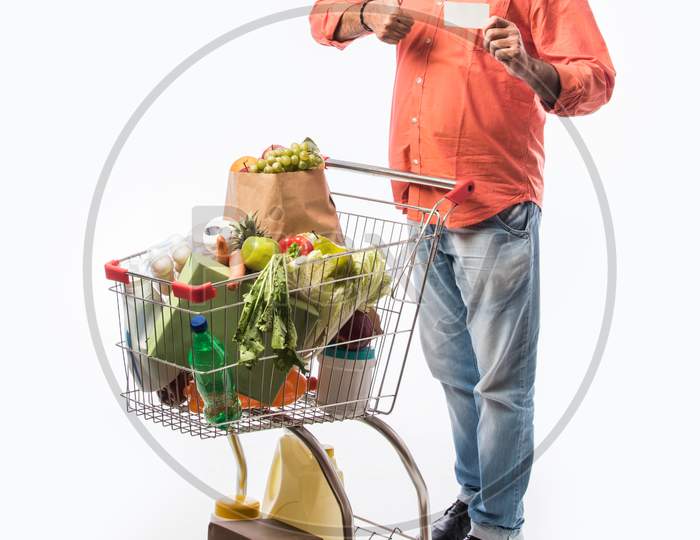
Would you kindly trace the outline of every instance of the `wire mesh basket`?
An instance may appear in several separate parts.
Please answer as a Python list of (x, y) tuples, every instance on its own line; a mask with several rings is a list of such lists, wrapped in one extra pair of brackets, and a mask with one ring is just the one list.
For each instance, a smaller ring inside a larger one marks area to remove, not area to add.
[(392, 528), (381, 525), (362, 517), (355, 516), (355, 526), (354, 535), (356, 539), (379, 540), (416, 540), (414, 536), (410, 536), (404, 533), (400, 528), (396, 527)]
[[(297, 353), (308, 371), (305, 375), (296, 367), (289, 370), (279, 369), (267, 335), (264, 352), (252, 369), (240, 364), (240, 346), (234, 338), (246, 297), (258, 275), (229, 280), (211, 257), (193, 255), (178, 276), (198, 283), (186, 285), (181, 281), (159, 279), (130, 269), (142, 267), (147, 251), (111, 263), (113, 286), (109, 289), (116, 294), (125, 380), (124, 396), (128, 411), (172, 429), (201, 438), (213, 438), (222, 435), (329, 422), (390, 413), (394, 407), (416, 319), (417, 299), (410, 282), (420, 248), (430, 254), (438, 234), (416, 224), (351, 213), (337, 212), (349, 252), (302, 263), (288, 275), (290, 306), (298, 337)], [(213, 352), (210, 366), (194, 368), (189, 360), (193, 337), (189, 322), (199, 314), (207, 319), (209, 333), (221, 343), (227, 360), (225, 366), (218, 366)], [(197, 389), (204, 381), (219, 381), (219, 398), (214, 405), (204, 403)]]

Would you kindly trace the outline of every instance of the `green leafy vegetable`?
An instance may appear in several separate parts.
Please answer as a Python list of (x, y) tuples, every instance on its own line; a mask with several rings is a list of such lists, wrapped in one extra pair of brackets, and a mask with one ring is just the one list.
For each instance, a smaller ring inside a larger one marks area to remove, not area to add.
[[(386, 261), (381, 251), (374, 249), (356, 252), (345, 256), (325, 255), (319, 250), (312, 251), (301, 264), (291, 263), (288, 267), (290, 284), (296, 291), (296, 295), (318, 309), (320, 316), (319, 323), (311, 334), (306, 336), (304, 347), (313, 347), (323, 345), (330, 341), (353, 315), (356, 310), (366, 310), (377, 305), (378, 301), (390, 291), (391, 278), (386, 271)], [(338, 264), (344, 257), (348, 258), (348, 264)]]
[(297, 342), (297, 335), (290, 303), (287, 274), (287, 266), (288, 256), (278, 254), (273, 256), (269, 263), (257, 278), (251, 290), (245, 297), (234, 340), (240, 347), (240, 364), (250, 368), (254, 366), (265, 351), (265, 336), (271, 334), (270, 345), (276, 355), (274, 362), (277, 369), (286, 372), (296, 365), (303, 373), (307, 373), (306, 366), (296, 352)]

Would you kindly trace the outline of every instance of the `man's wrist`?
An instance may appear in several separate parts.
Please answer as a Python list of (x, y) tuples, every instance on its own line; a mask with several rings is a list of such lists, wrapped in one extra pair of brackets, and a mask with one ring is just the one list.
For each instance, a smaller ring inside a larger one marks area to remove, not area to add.
[(338, 24), (334, 33), (334, 39), (340, 43), (353, 40), (367, 34), (360, 21), (360, 11), (363, 4), (359, 3), (355, 3), (350, 6), (343, 14)]
[(370, 33), (374, 32), (372, 28), (367, 24), (365, 17), (365, 11), (368, 5), (372, 0), (365, 0), (362, 4), (360, 10), (360, 22), (361, 26), (366, 32)]
[(537, 83), (538, 76), (537, 69), (536, 60), (531, 56), (526, 53), (521, 61), (521, 66), (522, 74), (517, 76), (529, 85), (534, 88)]
[(539, 97), (547, 106), (552, 107), (555, 105), (561, 92), (561, 83), (559, 75), (555, 68), (549, 64), (528, 55), (523, 63), (524, 75), (520, 78), (526, 83), (537, 93)]

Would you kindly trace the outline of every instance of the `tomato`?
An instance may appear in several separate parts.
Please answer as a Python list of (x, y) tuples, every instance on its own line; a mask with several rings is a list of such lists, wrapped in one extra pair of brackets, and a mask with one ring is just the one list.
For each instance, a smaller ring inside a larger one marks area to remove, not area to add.
[[(280, 240), (279, 246), (282, 253), (289, 253), (294, 258), (307, 255), (314, 250), (314, 245), (309, 239), (302, 235), (297, 235)], [(292, 247), (296, 245), (296, 248)]]

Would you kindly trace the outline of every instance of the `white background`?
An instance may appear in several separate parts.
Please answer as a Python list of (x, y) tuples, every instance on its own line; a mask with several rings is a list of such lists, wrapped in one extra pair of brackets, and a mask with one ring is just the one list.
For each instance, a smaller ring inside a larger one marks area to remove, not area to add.
[[(281, 1), (152, 1), (72, 2), (4, 2), (0, 22), (0, 171), (5, 254), (2, 267), (4, 364), (2, 445), (2, 529), (6, 538), (204, 538), (212, 501), (182, 481), (140, 439), (113, 398), (98, 365), (88, 332), (83, 297), (83, 244), (88, 207), (105, 157), (130, 114), (160, 79), (191, 52), (235, 26), (294, 4)], [(591, 392), (566, 432), (536, 465), (527, 499), (527, 536), (532, 539), (696, 538), (698, 463), (697, 392), (698, 368), (697, 206), (698, 202), (696, 64), (692, 21), (700, 15), (697, 2), (682, 1), (659, 8), (657, 3), (591, 1), (620, 75), (613, 102), (596, 115), (575, 120), (601, 171), (614, 216), (619, 249), (618, 305), (609, 346)], [(394, 50), (370, 37), (342, 53), (313, 44), (304, 18), (272, 26), (221, 48), (179, 79), (147, 114), (124, 149), (108, 185), (97, 226), (93, 267), (100, 329), (118, 377), (122, 376), (113, 301), (100, 270), (102, 262), (147, 247), (174, 232), (186, 232), (193, 204), (223, 204), (227, 167), (238, 156), (311, 135), (329, 156), (385, 164)], [(575, 147), (555, 117), (547, 129), (547, 196), (543, 229), (543, 325), (537, 399), (537, 439), (541, 441), (569, 403), (589, 363), (601, 321), (606, 274), (602, 225), (591, 183)], [(386, 523), (414, 518), (414, 498), (399, 465), (382, 442), (358, 424), (313, 429), (320, 438), (335, 445), (356, 511)], [(428, 374), (418, 347), (414, 347), (396, 412), (388, 421), (406, 438), (429, 483), (434, 511), (451, 503), (456, 492), (451, 469), (453, 454), (441, 391)], [(203, 443), (153, 428), (157, 438), (186, 466), (220, 491), (233, 491), (235, 469), (224, 440)], [(251, 464), (251, 493), (260, 497), (277, 433), (244, 437)], [(329, 178), (334, 189), (388, 196), (388, 187), (379, 181), (335, 174)]]

